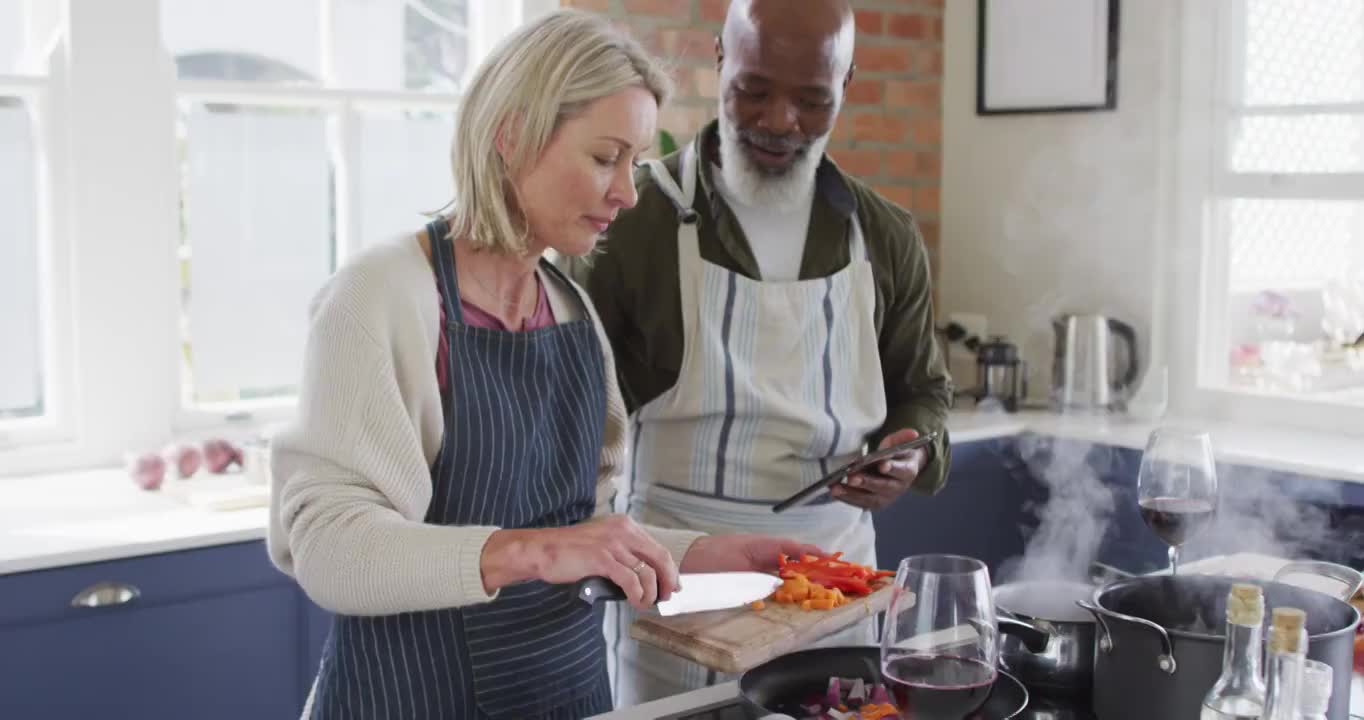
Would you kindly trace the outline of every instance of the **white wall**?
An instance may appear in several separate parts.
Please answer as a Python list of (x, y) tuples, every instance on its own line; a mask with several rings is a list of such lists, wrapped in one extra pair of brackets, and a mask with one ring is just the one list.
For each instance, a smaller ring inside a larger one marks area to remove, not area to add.
[[(1044, 398), (1049, 388), (1053, 337), (1050, 318), (1064, 312), (1102, 312), (1134, 324), (1142, 341), (1143, 365), (1150, 354), (1157, 248), (1161, 233), (1162, 166), (1174, 142), (1169, 121), (1178, 88), (1167, 48), (1173, 47), (1175, 0), (1142, 0), (1121, 5), (1117, 107), (1116, 111), (1030, 115), (976, 116), (977, 2), (954, 0), (945, 4), (944, 134), (940, 314), (977, 313), (987, 315), (990, 333), (1004, 334), (1021, 346), (1029, 367), (1030, 395)], [(974, 368), (962, 375), (957, 364), (959, 385), (974, 385)]]

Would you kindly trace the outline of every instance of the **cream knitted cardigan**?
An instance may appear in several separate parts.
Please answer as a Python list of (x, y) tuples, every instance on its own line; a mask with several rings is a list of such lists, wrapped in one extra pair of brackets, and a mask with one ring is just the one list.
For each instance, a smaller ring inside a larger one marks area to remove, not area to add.
[[(430, 471), (443, 437), (442, 409), (435, 368), (439, 323), (439, 297), (432, 268), (416, 234), (369, 248), (337, 272), (313, 300), (297, 418), (272, 443), (272, 487), (268, 546), (273, 563), (296, 579), (313, 601), (331, 611), (353, 615), (380, 615), (463, 606), (491, 601), (495, 596), (484, 591), (480, 567), (483, 548), (496, 526), (438, 526), (423, 522), (432, 494)], [(610, 512), (618, 478), (625, 469), (628, 426), (610, 347), (598, 318), (588, 305), (604, 351), (607, 400), (605, 431), (597, 482), (597, 515)], [(570, 288), (540, 270), (558, 323), (582, 318), (581, 307)], [(678, 564), (700, 532), (647, 528)]]

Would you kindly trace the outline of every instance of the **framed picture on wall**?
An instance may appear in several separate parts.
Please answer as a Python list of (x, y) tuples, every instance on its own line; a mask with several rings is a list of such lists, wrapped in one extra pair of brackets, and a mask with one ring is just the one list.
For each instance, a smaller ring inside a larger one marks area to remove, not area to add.
[(978, 0), (977, 113), (981, 115), (1115, 110), (1117, 103), (1117, 64), (1120, 0)]

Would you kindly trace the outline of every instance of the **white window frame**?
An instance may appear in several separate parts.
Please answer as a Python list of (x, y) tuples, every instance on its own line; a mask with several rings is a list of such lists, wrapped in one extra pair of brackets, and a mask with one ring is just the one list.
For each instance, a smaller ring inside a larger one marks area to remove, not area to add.
[[(1226, 287), (1230, 253), (1215, 221), (1218, 199), (1231, 196), (1283, 198), (1364, 197), (1364, 175), (1328, 175), (1232, 174), (1227, 168), (1224, 128), (1238, 110), (1226, 95), (1230, 85), (1225, 79), (1237, 70), (1228, 66), (1228, 43), (1235, 40), (1234, 2), (1191, 2), (1178, 4), (1179, 50), (1172, 55), (1176, 70), (1167, 74), (1179, 87), (1166, 120), (1175, 140), (1164, 163), (1165, 205), (1157, 266), (1165, 272), (1156, 282), (1157, 324), (1167, 347), (1155, 350), (1168, 359), (1170, 408), (1183, 415), (1364, 436), (1364, 407), (1228, 387), (1227, 294), (1211, 290)], [(1285, 114), (1321, 113), (1322, 108), (1284, 110)], [(1326, 108), (1359, 111), (1364, 107), (1351, 105)]]
[[(356, 110), (397, 107), (455, 112), (458, 96), (398, 91), (357, 91), (326, 88), (284, 88), (246, 83), (179, 81), (160, 33), (160, 3), (176, 0), (65, 0), (60, 45), (51, 51), (47, 76), (0, 76), (0, 93), (16, 93), (36, 103), (45, 173), (39, 224), (42, 236), (46, 387), (50, 410), (43, 418), (0, 421), (0, 476), (120, 463), (126, 452), (156, 450), (167, 441), (196, 439), (227, 430), (235, 436), (263, 430), (292, 416), (296, 400), (289, 398), (187, 408), (182, 406), (178, 271), (180, 172), (175, 130), (178, 102), (212, 100), (250, 105), (301, 106), (339, 113), (332, 142), (339, 202), (337, 263), (361, 246), (359, 219), (343, 209), (355, 206), (356, 188), (347, 172), (359, 127), (346, 119)], [(549, 0), (470, 3), (472, 68), (526, 17), (536, 17), (554, 7)], [(324, 12), (322, 42), (329, 42)]]

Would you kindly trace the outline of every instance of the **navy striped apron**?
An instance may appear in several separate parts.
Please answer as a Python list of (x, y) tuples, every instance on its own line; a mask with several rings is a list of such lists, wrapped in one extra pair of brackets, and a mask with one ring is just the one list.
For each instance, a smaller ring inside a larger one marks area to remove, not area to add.
[[(597, 476), (606, 405), (602, 348), (586, 307), (580, 320), (528, 332), (497, 331), (463, 325), (453, 256), (444, 221), (428, 225), (449, 344), (444, 440), (432, 470), (433, 496), (425, 521), (434, 524), (537, 528), (562, 527), (590, 519), (595, 509)], [(337, 616), (324, 655), (313, 702), (313, 718), (443, 718), (526, 718), (574, 720), (611, 710), (601, 611), (578, 600), (571, 588), (535, 581), (503, 588), (495, 601), (477, 606), (375, 617)], [(556, 267), (542, 261), (543, 268), (563, 280)]]

